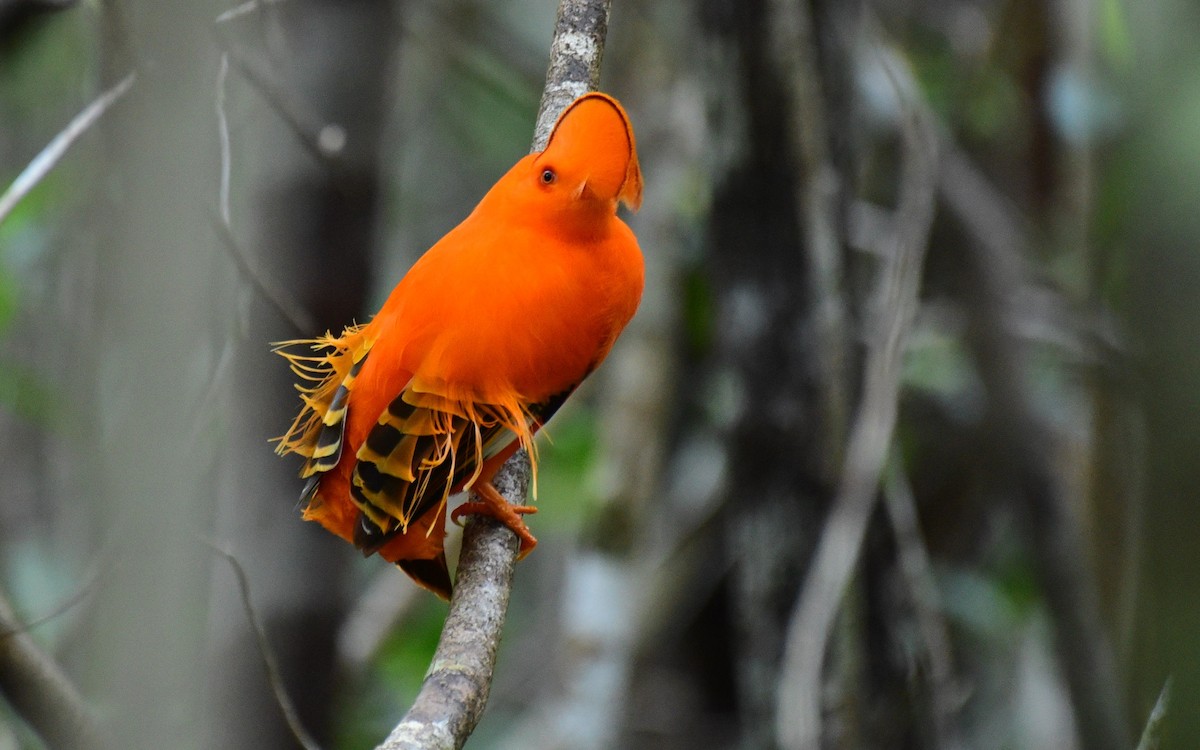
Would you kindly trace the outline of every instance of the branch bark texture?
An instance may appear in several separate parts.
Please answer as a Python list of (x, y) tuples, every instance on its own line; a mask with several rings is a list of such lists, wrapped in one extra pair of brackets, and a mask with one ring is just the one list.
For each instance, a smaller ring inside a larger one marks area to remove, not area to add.
[[(414, 750), (432, 748), (461, 748), (475, 728), (486, 706), (498, 647), (511, 591), (511, 584), (519, 543), (515, 535), (498, 521), (484, 517), (471, 517), (465, 529), (456, 585), (445, 625), (431, 665), (414, 705), (381, 746), (379, 750)], [(499, 491), (510, 500), (524, 498), (529, 488), (530, 470), (527, 456), (521, 451), (505, 465), (493, 481)]]
[(562, 110), (577, 97), (598, 88), (603, 51), (607, 30), (611, 0), (563, 0), (559, 4), (546, 79), (537, 117), (532, 151), (541, 151), (545, 147), (554, 124)]
[[(427, 676), (412, 707), (378, 750), (403, 750), (461, 748), (476, 726), (486, 705), (507, 608), (519, 542), (511, 530), (493, 519), (472, 516), (465, 529), (455, 588), (444, 628)], [(542, 151), (560, 112), (578, 96), (597, 88), (611, 0), (562, 0), (559, 4), (547, 75), (535, 128), (532, 151)], [(500, 469), (492, 483), (511, 502), (520, 503), (528, 494), (531, 472), (528, 456), (521, 450)]]

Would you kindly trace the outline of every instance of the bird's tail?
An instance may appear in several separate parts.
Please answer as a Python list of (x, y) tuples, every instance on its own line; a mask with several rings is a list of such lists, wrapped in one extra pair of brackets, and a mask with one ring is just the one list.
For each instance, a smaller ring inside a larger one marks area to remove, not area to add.
[(449, 600), (452, 592), (452, 584), (446, 556), (444, 552), (431, 559), (400, 560), (395, 563), (419, 585), (435, 594), (444, 600)]

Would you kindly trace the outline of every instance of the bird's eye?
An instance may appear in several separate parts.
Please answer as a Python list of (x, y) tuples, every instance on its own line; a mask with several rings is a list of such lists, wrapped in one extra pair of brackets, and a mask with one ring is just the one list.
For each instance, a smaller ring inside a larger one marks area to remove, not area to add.
[(554, 183), (556, 179), (556, 174), (553, 170), (548, 168), (543, 171), (540, 176), (541, 183), (545, 185), (549, 185)]

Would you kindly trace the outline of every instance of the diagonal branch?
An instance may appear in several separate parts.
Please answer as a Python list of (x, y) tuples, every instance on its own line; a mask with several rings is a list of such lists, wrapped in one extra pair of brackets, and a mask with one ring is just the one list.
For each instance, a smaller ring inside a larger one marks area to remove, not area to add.
[[(471, 516), (467, 522), (454, 592), (447, 619), (429, 671), (414, 704), (378, 750), (459, 749), (474, 730), (486, 705), (508, 602), (519, 543), (512, 530), (487, 517)], [(560, 0), (545, 86), (535, 129), (533, 151), (544, 148), (556, 117), (575, 97), (597, 87), (611, 0)], [(528, 494), (531, 472), (527, 455), (521, 450), (501, 468), (492, 482), (509, 501), (522, 501)]]
[(78, 138), (90, 129), (109, 107), (126, 94), (135, 81), (136, 73), (130, 73), (113, 87), (102, 94), (77, 115), (27, 166), (0, 197), (0, 223), (4, 220), (16, 206), (49, 172), (61, 159)]
[[(506, 613), (519, 543), (514, 533), (499, 522), (485, 517), (471, 516), (465, 529), (457, 579), (445, 625), (427, 675), (413, 705), (378, 750), (411, 750), (460, 748), (473, 731), (485, 708)], [(529, 487), (530, 471), (527, 457), (520, 451), (492, 481), (506, 498), (524, 498)]]
[(249, 281), (258, 293), (297, 331), (308, 331), (315, 330), (317, 326), (313, 317), (301, 304), (268, 277), (259, 272), (235, 237), (231, 226), (221, 218), (214, 214), (213, 225), (222, 243), (243, 278)]
[(1166, 717), (1170, 707), (1171, 689), (1173, 681), (1169, 676), (1164, 684), (1152, 709), (1138, 744), (1135, 750), (1158, 750), (1161, 744), (1162, 733)]
[(289, 729), (298, 743), (305, 750), (320, 750), (320, 746), (303, 725), (296, 707), (286, 689), (276, 655), (270, 646), (265, 627), (251, 598), (249, 581), (245, 569), (231, 552), (206, 539), (200, 539), (201, 543), (226, 561), (230, 566), (235, 576), (241, 602), (254, 635), (259, 652), (263, 661), (269, 683)]
[(74, 685), (50, 656), (40, 649), (17, 618), (6, 598), (0, 593), (0, 693), (51, 748), (100, 748), (105, 746), (103, 730)]
[(346, 147), (346, 131), (340, 124), (325, 121), (314, 109), (313, 105), (290, 86), (270, 66), (254, 55), (231, 45), (223, 54), (229, 65), (243, 76), (246, 80), (287, 124), (300, 143), (319, 163), (336, 166)]

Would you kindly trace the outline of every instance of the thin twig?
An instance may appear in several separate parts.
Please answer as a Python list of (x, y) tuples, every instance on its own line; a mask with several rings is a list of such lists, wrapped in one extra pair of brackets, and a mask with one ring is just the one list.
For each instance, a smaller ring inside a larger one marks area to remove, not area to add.
[(234, 235), (230, 226), (214, 214), (213, 223), (222, 241), (242, 276), (247, 279), (279, 314), (299, 332), (310, 333), (316, 329), (315, 319), (293, 298), (275, 285), (272, 281), (257, 272)]
[(1169, 710), (1173, 680), (1169, 676), (1163, 686), (1148, 719), (1138, 744), (1136, 750), (1158, 750), (1161, 743), (1163, 727)]
[(874, 302), (865, 363), (862, 400), (852, 425), (839, 488), (789, 623), (776, 714), (777, 729), (781, 745), (789, 750), (807, 750), (820, 747), (822, 676), (825, 653), (841, 601), (859, 557), (866, 528), (875, 505), (881, 475), (889, 450), (896, 417), (902, 354), (917, 304), (921, 272), (933, 216), (936, 185), (936, 148), (932, 128), (915, 111), (903, 133), (904, 161), (897, 215), (897, 243), (882, 269)]
[(256, 12), (261, 8), (267, 5), (273, 5), (285, 2), (285, 0), (250, 0), (223, 12), (216, 17), (215, 23), (219, 24), (228, 22), (249, 14)]
[(230, 49), (224, 53), (233, 67), (248, 81), (284, 120), (303, 146), (321, 163), (335, 165), (345, 149), (347, 137), (345, 129), (339, 124), (324, 121), (304, 98), (285, 84), (270, 66), (236, 49)]
[(220, 152), (220, 166), (218, 196), (218, 209), (222, 221), (227, 227), (231, 226), (230, 192), (231, 170), (231, 142), (226, 107), (226, 85), (229, 68), (229, 56), (227, 52), (221, 55), (218, 71), (216, 89), (216, 110), (218, 125)]
[(233, 554), (207, 539), (199, 539), (202, 543), (228, 562), (235, 575), (242, 605), (255, 636), (258, 649), (267, 673), (267, 677), (290, 731), (299, 744), (307, 750), (320, 750), (320, 746), (307, 731), (300, 720), (299, 714), (287, 690), (275, 655), (270, 645), (266, 632), (251, 598), (248, 577), (242, 565)]
[(217, 210), (218, 233), (239, 271), (285, 320), (289, 322), (298, 332), (307, 333), (315, 330), (316, 322), (304, 307), (290, 295), (259, 273), (237, 241), (232, 226), (230, 193), (231, 189), (232, 154), (231, 141), (226, 106), (226, 87), (229, 69), (230, 55), (226, 52), (221, 55), (217, 78), (215, 104), (218, 127), (220, 158)]
[(52, 169), (76, 140), (95, 124), (102, 115), (131, 88), (136, 78), (136, 72), (131, 72), (117, 84), (99, 96), (73, 119), (27, 166), (0, 197), (0, 224), (4, 221), (16, 206)]

